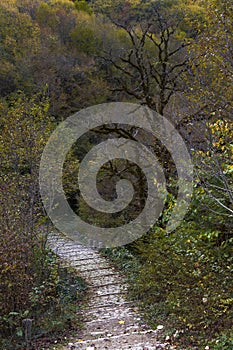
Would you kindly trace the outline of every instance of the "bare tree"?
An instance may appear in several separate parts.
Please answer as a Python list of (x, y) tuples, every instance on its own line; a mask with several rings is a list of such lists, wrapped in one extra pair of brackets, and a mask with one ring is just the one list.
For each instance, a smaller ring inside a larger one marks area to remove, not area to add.
[(106, 49), (102, 59), (103, 64), (113, 67), (111, 73), (113, 77), (113, 90), (124, 93), (143, 104), (147, 105), (152, 109), (163, 115), (168, 104), (174, 94), (182, 92), (184, 88), (184, 83), (181, 75), (190, 68), (190, 60), (187, 52), (187, 48), (190, 44), (190, 39), (185, 37), (181, 39), (179, 36), (180, 30), (180, 26), (183, 20), (183, 15), (175, 12), (170, 13), (157, 3), (152, 3), (145, 13), (137, 14), (133, 9), (120, 17), (109, 14), (110, 21), (125, 35), (126, 43), (119, 48)]

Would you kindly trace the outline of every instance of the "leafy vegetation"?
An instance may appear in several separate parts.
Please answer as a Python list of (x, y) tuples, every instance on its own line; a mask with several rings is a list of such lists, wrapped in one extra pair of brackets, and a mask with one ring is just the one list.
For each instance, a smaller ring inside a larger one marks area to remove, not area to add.
[[(51, 0), (2, 0), (0, 6), (0, 157), (1, 161), (0, 200), (1, 233), (0, 238), (0, 344), (2, 349), (15, 349), (23, 346), (22, 319), (33, 319), (33, 337), (71, 325), (73, 312), (73, 301), (81, 302), (82, 291), (85, 287), (79, 278), (61, 269), (56, 258), (46, 247), (46, 218), (39, 195), (38, 172), (41, 154), (49, 136), (59, 122), (82, 108), (100, 103), (114, 101), (129, 101), (144, 104), (168, 118), (181, 133), (193, 159), (195, 174), (193, 199), (188, 213), (180, 227), (168, 235), (166, 227), (172, 208), (176, 205), (177, 177), (172, 158), (158, 140), (152, 140), (152, 150), (164, 165), (169, 194), (165, 208), (156, 225), (140, 239), (127, 246), (103, 252), (127, 273), (131, 287), (131, 294), (152, 326), (164, 325), (164, 337), (187, 349), (230, 349), (232, 345), (232, 310), (233, 176), (233, 128), (232, 109), (233, 5), (232, 0), (178, 0), (174, 1), (102, 0), (91, 1)], [(148, 135), (143, 138), (137, 130), (122, 125), (117, 129), (111, 125), (91, 131), (76, 143), (68, 155), (64, 167), (63, 180), (65, 192), (73, 209), (93, 223), (104, 226), (109, 217), (91, 211), (79, 197), (79, 189), (76, 181), (80, 162), (92, 146), (109, 137), (122, 137), (146, 143)], [(136, 214), (146, 198), (145, 182), (141, 173), (135, 166), (117, 160), (104, 165), (99, 174), (100, 192), (106, 200), (112, 200), (115, 193), (112, 189), (117, 181), (113, 172), (120, 174), (120, 178), (133, 179), (135, 187), (139, 188), (132, 211)], [(115, 226), (131, 219), (130, 213), (126, 211), (112, 218)], [(75, 285), (79, 292), (74, 295), (71, 285)], [(105, 186), (106, 178), (113, 186)]]
[(0, 213), (1, 219), (0, 256), (0, 286), (0, 329), (1, 335), (0, 344), (2, 349), (11, 349), (22, 348), (24, 340), (22, 329), (22, 322), (26, 319), (33, 320), (32, 339), (47, 333), (68, 327), (67, 320), (72, 320), (76, 310), (72, 304), (75, 299), (81, 296), (81, 292), (74, 297), (69, 293), (70, 283), (73, 279), (78, 288), (82, 287), (83, 282), (77, 278), (72, 277), (68, 272), (63, 273), (55, 256), (46, 247), (46, 241), (48, 232), (45, 225), (44, 216), (39, 197), (38, 180), (38, 174), (39, 162), (43, 148), (52, 129), (53, 119), (48, 115), (49, 103), (44, 93), (36, 95), (30, 98), (25, 96), (21, 91), (1, 104), (1, 135), (0, 139), (1, 157), (1, 188)]
[(193, 211), (180, 228), (171, 234), (167, 234), (162, 228), (157, 227), (151, 233), (126, 248), (116, 248), (112, 250), (105, 250), (104, 254), (110, 257), (114, 263), (124, 269), (128, 276), (130, 284), (130, 298), (134, 298), (136, 305), (140, 308), (149, 324), (155, 328), (160, 324), (164, 325), (164, 337), (187, 349), (203, 349), (209, 345), (211, 349), (224, 344), (222, 339), (225, 339), (225, 347), (232, 342), (231, 334), (232, 330), (231, 318), (232, 314), (232, 250), (230, 241), (222, 241), (222, 235), (213, 219), (206, 216), (205, 210), (197, 210), (194, 205)]

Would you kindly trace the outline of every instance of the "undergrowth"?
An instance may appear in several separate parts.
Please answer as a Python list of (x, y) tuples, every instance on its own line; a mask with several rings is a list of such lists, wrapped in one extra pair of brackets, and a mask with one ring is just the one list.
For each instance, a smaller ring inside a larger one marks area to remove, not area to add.
[(190, 221), (183, 223), (178, 230), (171, 234), (158, 227), (137, 241), (124, 247), (102, 250), (103, 254), (109, 258), (118, 268), (123, 269), (130, 283), (130, 297), (141, 310), (147, 322), (151, 327), (155, 328), (159, 325), (163, 325), (162, 337), (181, 349), (209, 349), (216, 350), (233, 348), (232, 328), (232, 307), (233, 303), (232, 284), (232, 240), (219, 241), (220, 231), (215, 231), (210, 224), (209, 229), (201, 230), (198, 221), (192, 221), (190, 216)]
[[(0, 346), (2, 350), (29, 349), (39, 349), (41, 344), (54, 342), (54, 339), (59, 339), (59, 335), (63, 335), (73, 329), (82, 329), (82, 320), (77, 316), (77, 312), (83, 302), (86, 289), (86, 283), (77, 274), (72, 268), (62, 268), (53, 253), (48, 251), (46, 255), (46, 275), (43, 281), (32, 287), (31, 291), (28, 295), (27, 309), (13, 311), (0, 317), (2, 334), (0, 341)], [(32, 320), (32, 329), (30, 339), (26, 339), (23, 331), (22, 322), (25, 318)]]

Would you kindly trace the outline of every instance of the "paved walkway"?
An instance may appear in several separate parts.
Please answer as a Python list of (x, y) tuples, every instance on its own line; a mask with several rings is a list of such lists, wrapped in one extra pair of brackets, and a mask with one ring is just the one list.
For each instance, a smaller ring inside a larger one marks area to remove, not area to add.
[(158, 341), (158, 331), (149, 329), (143, 322), (139, 314), (133, 309), (133, 305), (124, 297), (127, 290), (127, 285), (122, 276), (109, 263), (105, 258), (101, 257), (98, 251), (67, 239), (54, 232), (49, 238), (49, 246), (63, 261), (64, 266), (71, 266), (77, 268), (79, 275), (85, 279), (90, 289), (90, 298), (88, 306), (82, 310), (83, 317), (85, 324), (85, 329), (74, 338), (68, 341), (63, 350), (85, 349), (87, 350), (102, 349), (116, 350), (127, 349), (139, 350), (172, 349), (176, 348)]

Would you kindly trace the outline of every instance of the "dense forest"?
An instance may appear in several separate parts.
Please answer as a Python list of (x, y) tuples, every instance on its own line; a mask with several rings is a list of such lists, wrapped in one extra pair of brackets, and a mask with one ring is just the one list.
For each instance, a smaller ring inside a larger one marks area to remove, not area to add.
[[(164, 337), (173, 339), (178, 347), (187, 349), (229, 349), (233, 346), (232, 331), (232, 294), (233, 192), (233, 0), (103, 0), (88, 1), (76, 0), (0, 0), (0, 158), (1, 162), (0, 195), (1, 232), (0, 239), (0, 348), (5, 349), (23, 349), (24, 341), (21, 324), (26, 317), (34, 320), (34, 339), (70, 328), (74, 315), (74, 304), (81, 304), (85, 284), (82, 280), (61, 268), (56, 257), (45, 245), (51, 226), (41, 201), (39, 187), (39, 169), (42, 152), (51, 134), (59, 124), (75, 112), (97, 104), (113, 102), (130, 102), (145, 106), (167, 118), (182, 136), (194, 164), (194, 178), (192, 200), (185, 218), (175, 230), (168, 232), (166, 226), (177, 199), (177, 172), (171, 155), (159, 141), (153, 139), (151, 148), (164, 168), (168, 194), (162, 214), (152, 228), (140, 238), (124, 246), (113, 248), (104, 248), (101, 252), (128, 275), (131, 296), (151, 325), (163, 324), (166, 330)], [(87, 152), (98, 143), (110, 137), (121, 138), (144, 142), (148, 135), (142, 136), (139, 130), (121, 124), (119, 128), (109, 125), (91, 130), (74, 144), (66, 158), (63, 175), (63, 186), (70, 205), (83, 219), (103, 228), (107, 219), (105, 214), (94, 211), (83, 201), (76, 181), (80, 163)], [(132, 179), (137, 190), (129, 210), (111, 217), (112, 225), (116, 226), (135, 218), (145, 203), (147, 194), (145, 177), (136, 166), (118, 160), (106, 163), (99, 173), (100, 191), (106, 200), (114, 200), (115, 173), (120, 174), (121, 179)], [(79, 291), (75, 296), (70, 293), (70, 286), (76, 284)]]

